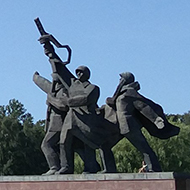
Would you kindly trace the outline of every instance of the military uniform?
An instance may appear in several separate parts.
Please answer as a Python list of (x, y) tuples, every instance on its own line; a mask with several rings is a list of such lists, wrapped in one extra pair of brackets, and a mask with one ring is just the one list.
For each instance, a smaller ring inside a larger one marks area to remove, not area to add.
[[(41, 145), (41, 148), (44, 154), (50, 169), (47, 173), (44, 174), (49, 175), (54, 173), (60, 169), (59, 150), (58, 145), (60, 138), (60, 134), (64, 119), (67, 112), (67, 108), (65, 107), (59, 108), (61, 107), (56, 107), (56, 106), (53, 102), (49, 100), (48, 102), (47, 119), (46, 117), (45, 129), (46, 133)], [(50, 93), (52, 88), (52, 83), (46, 79), (39, 75), (35, 74), (33, 78), (34, 82), (46, 93)], [(62, 94), (65, 93), (65, 89), (64, 89), (62, 84), (57, 84), (55, 85), (54, 92), (53, 91), (52, 94), (57, 100), (64, 95)]]
[[(140, 88), (139, 82), (134, 82), (134, 77), (132, 73), (127, 72), (120, 74), (121, 78), (120, 84), (119, 84), (113, 97), (107, 99), (107, 104), (112, 107), (112, 115), (104, 119), (109, 120), (119, 126), (120, 132), (121, 135), (112, 140), (113, 142), (109, 141), (103, 145), (106, 147), (111, 147), (115, 145), (122, 137), (126, 137), (144, 156), (144, 160), (147, 165), (148, 171), (161, 171), (161, 168), (157, 158), (154, 152), (149, 145), (141, 130), (142, 127), (145, 127), (150, 134), (161, 139), (166, 139), (179, 134), (179, 128), (169, 123), (164, 115), (163, 110), (161, 106), (146, 98), (141, 95), (138, 91)], [(105, 166), (109, 171), (110, 165), (113, 169), (114, 163), (109, 164), (109, 159), (105, 159)], [(110, 153), (105, 151), (104, 155), (105, 154), (109, 154), (111, 158), (112, 156)], [(116, 118), (115, 123), (113, 118)]]
[(67, 101), (68, 101), (69, 110), (65, 119), (60, 138), (60, 147), (62, 147), (59, 151), (63, 153), (60, 156), (62, 168), (69, 166), (69, 173), (71, 173), (73, 169), (72, 163), (70, 161), (72, 157), (71, 153), (69, 150), (70, 148), (66, 146), (72, 145), (72, 137), (76, 137), (81, 140), (84, 144), (85, 150), (85, 154), (88, 158), (85, 163), (85, 168), (88, 172), (93, 173), (97, 172), (97, 167), (95, 158), (95, 149), (99, 147), (98, 142), (97, 136), (93, 136), (93, 131), (96, 125), (97, 121), (97, 116), (95, 110), (97, 107), (97, 102), (100, 94), (98, 86), (92, 84), (88, 81), (81, 82), (80, 80), (73, 78), (71, 82), (71, 85), (68, 91), (68, 97)]
[[(148, 167), (149, 171), (161, 171), (161, 168), (157, 158), (154, 152), (149, 145), (141, 130), (142, 124), (139, 119), (135, 117), (136, 109), (134, 103), (138, 104), (143, 104), (143, 102), (139, 100), (138, 102), (134, 102), (138, 100), (137, 99), (133, 97), (136, 96), (140, 97), (140, 96), (135, 88), (135, 83), (128, 85), (124, 85), (121, 90), (120, 95), (117, 97), (116, 102), (116, 111), (118, 119), (120, 131), (120, 133), (124, 136), (142, 153), (144, 157), (144, 161), (145, 161)], [(153, 111), (151, 117), (156, 119), (159, 116), (154, 112)], [(143, 107), (147, 107), (148, 105), (145, 106), (141, 105), (137, 105)], [(149, 108), (145, 108), (147, 109), (151, 109), (150, 106)]]

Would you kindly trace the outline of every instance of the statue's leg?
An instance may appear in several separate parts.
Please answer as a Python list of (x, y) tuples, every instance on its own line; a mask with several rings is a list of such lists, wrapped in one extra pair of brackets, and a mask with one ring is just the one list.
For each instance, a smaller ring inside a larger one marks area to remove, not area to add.
[[(84, 169), (83, 173), (90, 173), (90, 171), (87, 171), (90, 169), (87, 169), (92, 167), (88, 166), (88, 165), (88, 154), (86, 158), (85, 154), (85, 146), (84, 142), (83, 142), (79, 139), (76, 137), (74, 137), (73, 142), (74, 152), (76, 152), (80, 157), (84, 163)], [(96, 159), (92, 159), (94, 160), (91, 160), (91, 162), (94, 161), (93, 166), (93, 167), (97, 167), (93, 170), (97, 171), (100, 171), (101, 168), (99, 163), (98, 163)], [(86, 159), (87, 159), (86, 161), (85, 159)]]
[(60, 166), (59, 153), (58, 153), (56, 148), (58, 145), (59, 140), (60, 136), (60, 132), (50, 132), (48, 131), (45, 136), (42, 142), (41, 147), (42, 150), (44, 154), (47, 161), (48, 165), (50, 169), (49, 171), (42, 175), (51, 175), (53, 174), (60, 169)]
[(82, 173), (96, 173), (101, 170), (100, 166), (96, 159), (96, 151), (97, 150), (93, 149), (86, 144), (84, 144), (84, 148), (85, 152), (83, 153), (85, 153), (84, 158), (84, 172)]
[(155, 153), (149, 145), (145, 137), (140, 129), (136, 129), (138, 130), (133, 130), (128, 133), (124, 135), (137, 149), (138, 150), (143, 154), (145, 163), (147, 164), (149, 172), (150, 171), (159, 172), (161, 171), (161, 167), (158, 160), (156, 155)]
[(100, 173), (115, 173), (117, 172), (116, 168), (115, 159), (112, 151), (111, 148), (105, 147), (101, 147), (99, 150), (102, 163), (103, 167), (103, 171)]
[(74, 151), (72, 145), (73, 141), (73, 137), (72, 133), (68, 131), (67, 134), (66, 138), (63, 142), (63, 140), (60, 141), (60, 155), (61, 169), (57, 172), (55, 173), (58, 174), (70, 174), (74, 173)]
[(107, 141), (103, 144), (101, 145), (100, 152), (100, 156), (102, 161), (103, 169), (102, 173), (116, 173), (117, 171), (116, 167), (115, 160), (112, 150), (111, 150), (113, 146), (123, 138), (124, 137), (119, 134), (115, 134), (117, 135), (113, 135), (109, 140), (110, 141)]

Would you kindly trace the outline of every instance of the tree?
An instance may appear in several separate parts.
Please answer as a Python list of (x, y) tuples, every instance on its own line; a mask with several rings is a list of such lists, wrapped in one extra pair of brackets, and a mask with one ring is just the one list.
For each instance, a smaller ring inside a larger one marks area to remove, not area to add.
[(189, 125), (190, 125), (190, 111), (189, 111), (183, 115), (183, 120), (184, 124)]
[(43, 155), (41, 151), (40, 146), (44, 134), (43, 130), (44, 122), (33, 124), (33, 119), (31, 114), (27, 113), (23, 105), (17, 100), (14, 99), (9, 101), (9, 104), (6, 106), (0, 106), (0, 169), (1, 175), (20, 175), (35, 174), (39, 174), (43, 172), (47, 166)]

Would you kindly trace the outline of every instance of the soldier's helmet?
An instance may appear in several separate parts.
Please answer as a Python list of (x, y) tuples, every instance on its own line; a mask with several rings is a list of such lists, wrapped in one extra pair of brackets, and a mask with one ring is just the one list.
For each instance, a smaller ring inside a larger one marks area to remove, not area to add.
[(78, 71), (84, 72), (83, 73), (85, 76), (87, 81), (90, 77), (90, 71), (88, 67), (84, 66), (79, 66), (75, 71), (76, 75)]
[(127, 84), (131, 83), (135, 81), (135, 78), (133, 74), (129, 72), (123, 72), (125, 73), (121, 73), (120, 75), (124, 80), (125, 78), (125, 80)]

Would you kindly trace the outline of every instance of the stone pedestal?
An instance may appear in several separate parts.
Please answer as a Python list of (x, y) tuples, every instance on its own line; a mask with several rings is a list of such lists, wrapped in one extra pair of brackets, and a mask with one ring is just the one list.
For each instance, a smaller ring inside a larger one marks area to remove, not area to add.
[(0, 176), (0, 190), (190, 190), (190, 175), (185, 175), (169, 172), (164, 172), (160, 173), (142, 173), (138, 174), (136, 173), (132, 173), (102, 174), (92, 174), (70, 175), (63, 175), (41, 176)]

